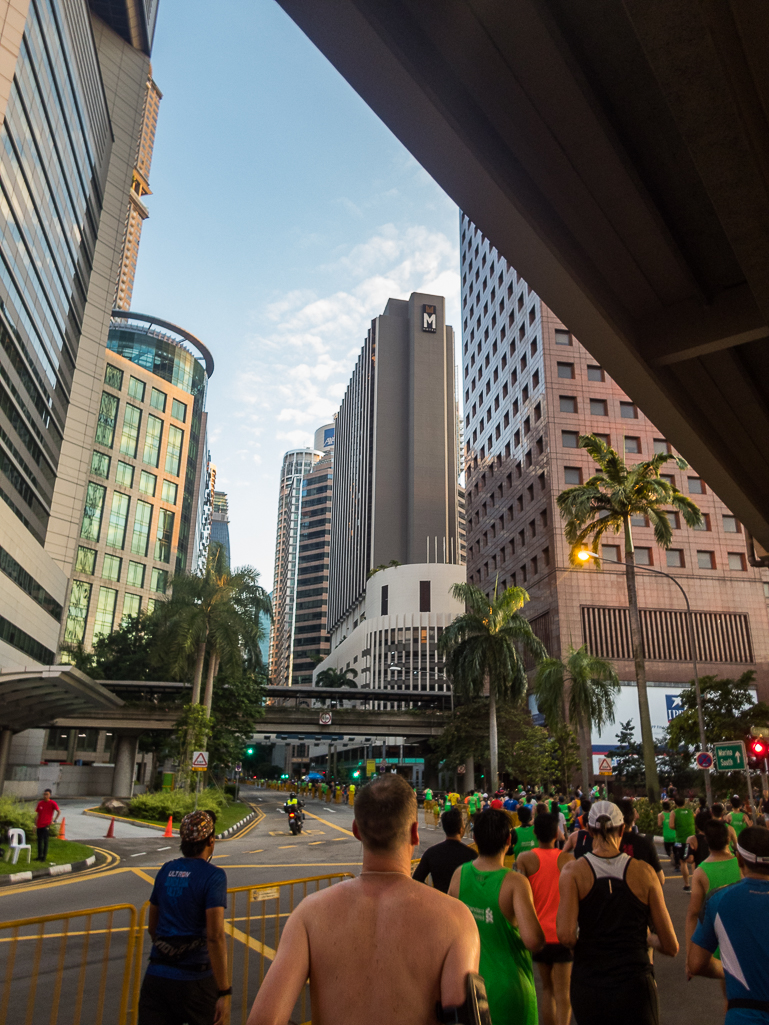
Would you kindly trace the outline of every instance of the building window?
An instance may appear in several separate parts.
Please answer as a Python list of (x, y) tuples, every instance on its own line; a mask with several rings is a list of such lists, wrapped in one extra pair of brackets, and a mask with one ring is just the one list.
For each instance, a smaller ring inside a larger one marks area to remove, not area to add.
[(652, 556), (651, 549), (646, 547), (635, 547), (635, 562), (639, 565), (652, 565)]
[(701, 518), (701, 522), (697, 525), (691, 529), (702, 531), (711, 531), (710, 514), (703, 513)]
[(746, 562), (745, 555), (741, 553), (728, 552), (728, 564), (730, 570), (741, 571), (746, 571)]
[(151, 524), (152, 506), (148, 503), (139, 500), (136, 504), (136, 510), (134, 522), (131, 546), (131, 553), (146, 557), (148, 550), (149, 533)]
[(145, 395), (145, 383), (132, 376), (129, 379), (128, 396), (139, 402), (143, 402)]
[(723, 531), (729, 533), (740, 533), (741, 531), (739, 521), (732, 515), (722, 515), (723, 525)]
[(186, 421), (187, 405), (184, 403), (174, 398), (172, 401), (172, 412), (171, 414), (173, 418), (183, 423)]
[(123, 374), (122, 370), (110, 364), (106, 364), (104, 383), (109, 386), (119, 391), (122, 389)]
[(90, 600), (92, 585), (87, 582), (73, 580), (64, 635), (64, 643), (74, 645), (83, 641)]
[(119, 582), (121, 573), (122, 559), (118, 557), (109, 554), (105, 554), (102, 569), (102, 578), (113, 582)]
[(157, 561), (166, 562), (170, 562), (170, 556), (173, 533), (174, 519), (174, 512), (161, 508), (159, 511), (154, 556)]
[(88, 482), (81, 532), (81, 537), (87, 540), (99, 541), (100, 529), (106, 492), (106, 488), (100, 485)]
[(134, 471), (134, 467), (130, 464), (120, 461), (117, 463), (116, 480), (116, 484), (130, 489), (133, 485)]
[(151, 590), (155, 592), (165, 593), (167, 587), (168, 577), (168, 571), (153, 567), (151, 577)]
[(109, 393), (103, 392), (102, 394), (96, 432), (96, 443), (105, 447), (112, 448), (114, 440), (115, 428), (119, 404), (119, 400)]
[(126, 404), (123, 426), (120, 444), (120, 453), (129, 457), (135, 458), (137, 452), (139, 432), (141, 424), (141, 410), (137, 407), (130, 404)]
[(590, 398), (590, 414), (596, 416), (608, 416), (608, 409), (607, 402), (604, 400)]
[(142, 471), (140, 475), (139, 490), (141, 493), (151, 497), (155, 496), (157, 480), (157, 476), (147, 471)]
[(638, 413), (636, 405), (631, 402), (620, 402), (620, 414), (622, 418), (633, 419), (638, 419)]
[(697, 551), (697, 561), (699, 569), (710, 570), (715, 569), (715, 553), (711, 551)]
[(675, 530), (680, 528), (680, 523), (679, 516), (678, 512), (672, 511), (665, 511), (664, 514), (668, 521), (671, 527), (671, 529)]
[(577, 413), (577, 404), (576, 397), (572, 396), (559, 396), (559, 406), (560, 412), (567, 413)]
[(420, 605), (419, 609), (420, 613), (429, 613), (431, 610), (431, 583), (428, 579), (427, 581), (420, 581), (419, 586), (419, 599)]
[(579, 485), (582, 483), (581, 478), (581, 470), (577, 467), (564, 467), (564, 481), (566, 485), (573, 486)]
[(578, 448), (579, 434), (575, 431), (562, 431), (562, 447), (575, 449)]
[(557, 362), (557, 375), (559, 378), (572, 379), (574, 378), (574, 363)]
[(107, 479), (109, 477), (111, 458), (107, 455), (94, 450), (92, 456), (91, 469), (90, 471), (92, 475)]
[(380, 614), (382, 616), (387, 616), (389, 607), (389, 585), (383, 585), (381, 589)]
[(145, 568), (144, 564), (129, 560), (126, 581), (127, 585), (139, 588), (143, 588), (144, 584)]
[(168, 432), (168, 440), (165, 464), (165, 472), (173, 476), (179, 476), (180, 465), (184, 434), (182, 430), (170, 424)]
[(178, 488), (177, 484), (170, 481), (163, 480), (161, 499), (165, 502), (171, 504), (176, 504), (177, 500)]
[(154, 408), (158, 409), (160, 412), (164, 413), (166, 408), (166, 403), (167, 397), (165, 393), (153, 387), (151, 393), (150, 405)]
[(655, 438), (653, 441), (653, 449), (655, 454), (670, 454), (670, 447), (668, 443), (665, 439)]
[(113, 630), (115, 609), (117, 594), (115, 589), (104, 587), (100, 587), (94, 624), (93, 641), (95, 641), (100, 637), (109, 635)]
[(666, 563), (669, 568), (679, 568), (684, 567), (684, 557), (683, 550), (677, 549), (668, 549), (666, 552)]
[(594, 365), (587, 365), (587, 374), (588, 380), (593, 381), (603, 382), (605, 379), (604, 371), (600, 366)]
[(602, 549), (601, 556), (604, 561), (614, 562), (617, 563), (621, 561), (620, 556), (620, 546), (616, 545), (602, 545)]
[(82, 546), (78, 546), (75, 567), (75, 571), (89, 575), (93, 575), (95, 566), (96, 551), (92, 549)]
[(562, 329), (555, 329), (555, 343), (558, 345), (571, 346), (572, 344), (571, 335), (569, 331)]
[(705, 487), (703, 481), (698, 477), (688, 477), (688, 489), (690, 494), (705, 494)]
[(127, 592), (124, 597), (123, 613), (121, 622), (125, 623), (129, 617), (136, 617), (140, 615), (141, 607), (141, 596)]
[(131, 499), (127, 495), (117, 492), (113, 492), (106, 543), (111, 547), (122, 549), (124, 545), (127, 519)]
[(163, 421), (150, 413), (147, 418), (147, 426), (144, 447), (143, 458), (143, 462), (154, 467), (158, 466), (162, 439)]
[(641, 454), (641, 440), (639, 437), (625, 436), (624, 440), (625, 446), (625, 452), (629, 454)]

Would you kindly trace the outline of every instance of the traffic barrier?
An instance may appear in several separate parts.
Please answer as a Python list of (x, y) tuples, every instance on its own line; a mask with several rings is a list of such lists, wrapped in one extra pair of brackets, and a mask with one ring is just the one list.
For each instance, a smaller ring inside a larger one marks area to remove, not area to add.
[[(132, 905), (121, 904), (55, 915), (46, 915), (0, 923), (0, 1022), (10, 1025), (45, 1021), (50, 1025), (97, 1025), (127, 1022), (132, 968), (137, 942), (137, 910)], [(37, 990), (41, 966), (43, 970), (43, 985)]]

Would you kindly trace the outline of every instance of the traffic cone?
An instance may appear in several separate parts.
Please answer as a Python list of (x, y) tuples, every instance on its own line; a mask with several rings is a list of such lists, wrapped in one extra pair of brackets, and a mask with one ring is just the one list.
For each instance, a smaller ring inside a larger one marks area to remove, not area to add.
[(66, 818), (64, 816), (61, 822), (60, 832), (59, 830), (58, 839), (63, 841), (66, 840), (65, 829)]
[(114, 838), (114, 833), (115, 819), (116, 818), (112, 817), (107, 833), (104, 838)]
[(173, 831), (172, 827), (173, 817), (171, 814), (168, 819), (167, 825), (164, 834), (163, 833), (164, 838), (169, 838), (173, 837)]

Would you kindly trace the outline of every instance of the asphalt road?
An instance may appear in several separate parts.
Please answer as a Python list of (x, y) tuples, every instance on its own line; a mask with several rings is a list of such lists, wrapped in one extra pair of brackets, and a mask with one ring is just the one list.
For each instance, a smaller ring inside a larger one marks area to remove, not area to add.
[[(228, 887), (243, 887), (338, 873), (358, 873), (361, 862), (360, 846), (351, 833), (352, 809), (347, 806), (308, 801), (305, 831), (298, 837), (291, 836), (281, 809), (281, 795), (268, 791), (245, 790), (243, 796), (263, 813), (259, 821), (242, 836), (217, 843), (215, 862), (227, 871)], [(104, 868), (63, 879), (0, 889), (0, 979), (5, 975), (9, 947), (4, 922), (30, 916), (59, 914), (123, 903), (139, 908), (148, 900), (156, 872), (165, 861), (179, 856), (177, 839), (167, 841), (158, 833), (142, 830), (143, 835), (96, 841), (97, 848), (109, 853), (111, 864)], [(262, 894), (264, 901), (249, 901), (247, 893), (236, 896), (234, 934), (231, 947), (238, 978), (244, 976), (244, 957), (249, 957), (248, 977), (233, 1009), (233, 1023), (241, 1020), (239, 1010), (249, 1004), (276, 943), (276, 928), (304, 893), (301, 885), (275, 899), (269, 890)], [(702, 979), (685, 982), (683, 953), (674, 959), (657, 956), (655, 967), (660, 996), (662, 1025), (679, 1025), (682, 1019), (701, 1025), (721, 1025), (724, 1015), (719, 983)], [(89, 959), (98, 956), (111, 974), (106, 988), (104, 1022), (115, 1020), (111, 1005), (125, 958), (127, 912), (116, 912), (109, 934), (105, 917), (92, 919)], [(50, 987), (60, 950), (45, 946), (38, 968), (40, 993), (32, 1023), (50, 1021)], [(681, 880), (664, 861), (666, 877), (665, 895), (679, 939), (682, 943), (688, 895), (683, 892)], [(69, 970), (62, 994), (62, 1007), (77, 999), (77, 968), (85, 939), (72, 934), (87, 931), (72, 923), (65, 958)], [(35, 942), (19, 943), (13, 973), (13, 988), (26, 998), (30, 977), (34, 974)], [(422, 826), (419, 852), (444, 837), (441, 831)], [(24, 1021), (25, 1009), (20, 999), (12, 1001), (6, 1021), (10, 1025)], [(99, 998), (99, 980), (89, 975), (84, 989), (86, 1005)], [(70, 1021), (69, 1015), (61, 1015), (59, 1022)], [(96, 1012), (86, 1020), (99, 1021)], [(307, 1021), (297, 1010), (297, 1021)]]

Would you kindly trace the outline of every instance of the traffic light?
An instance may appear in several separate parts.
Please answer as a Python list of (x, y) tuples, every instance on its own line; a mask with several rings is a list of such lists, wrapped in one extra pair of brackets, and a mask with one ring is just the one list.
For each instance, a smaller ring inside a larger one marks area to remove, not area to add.
[(750, 755), (757, 760), (762, 760), (769, 757), (769, 741), (762, 738), (753, 738), (749, 743), (749, 747)]
[(246, 754), (249, 755), (253, 755), (254, 751), (254, 747), (250, 747), (246, 749)]

